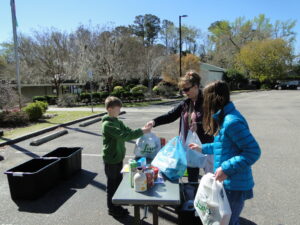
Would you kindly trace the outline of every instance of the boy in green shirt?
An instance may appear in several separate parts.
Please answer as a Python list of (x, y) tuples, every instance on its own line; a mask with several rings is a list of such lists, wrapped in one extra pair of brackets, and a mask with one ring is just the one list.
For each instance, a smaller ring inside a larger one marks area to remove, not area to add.
[(121, 217), (125, 216), (129, 214), (128, 210), (123, 208), (120, 206), (116, 206), (112, 204), (112, 198), (122, 180), (122, 175), (121, 170), (123, 166), (123, 160), (125, 156), (126, 149), (125, 146), (125, 142), (130, 140), (139, 138), (145, 133), (151, 132), (151, 126), (145, 126), (139, 129), (133, 130), (126, 126), (117, 118), (120, 113), (120, 110), (122, 106), (122, 102), (119, 98), (110, 96), (105, 101), (105, 106), (108, 114), (102, 118), (103, 151), (103, 159), (105, 168), (105, 172), (107, 179), (107, 200), (108, 214), (117, 217)]

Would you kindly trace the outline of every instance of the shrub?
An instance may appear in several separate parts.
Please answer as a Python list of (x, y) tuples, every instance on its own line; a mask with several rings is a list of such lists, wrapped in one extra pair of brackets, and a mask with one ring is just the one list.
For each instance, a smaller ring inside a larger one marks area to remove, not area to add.
[(43, 114), (43, 110), (40, 104), (34, 103), (30, 103), (30, 104), (26, 106), (23, 110), (27, 113), (28, 116), (30, 121), (36, 121), (41, 118)]
[(77, 96), (72, 94), (66, 94), (59, 97), (58, 101), (57, 105), (63, 107), (71, 107), (76, 106), (77, 98)]
[(47, 111), (48, 107), (48, 103), (43, 101), (36, 101), (35, 103), (41, 106), (43, 114), (44, 113)]
[(168, 97), (176, 95), (176, 88), (175, 86), (167, 85), (166, 85), (162, 83), (160, 83), (160, 84), (154, 87), (153, 90), (156, 94), (166, 97)]
[(131, 89), (130, 92), (133, 93), (143, 93), (147, 92), (148, 88), (146, 86), (142, 85), (137, 85)]
[(114, 91), (121, 92), (126, 90), (121, 86), (115, 86), (113, 90)]
[(44, 102), (48, 100), (47, 99), (46, 96), (34, 96), (33, 98), (33, 102), (40, 101)]
[(5, 111), (1, 113), (0, 114), (0, 121), (1, 127), (14, 127), (18, 126), (27, 125), (29, 122), (29, 117), (26, 112), (22, 111), (14, 112), (9, 112)]
[(55, 105), (57, 103), (58, 97), (54, 95), (46, 95), (45, 98), (46, 96), (46, 100), (49, 105)]

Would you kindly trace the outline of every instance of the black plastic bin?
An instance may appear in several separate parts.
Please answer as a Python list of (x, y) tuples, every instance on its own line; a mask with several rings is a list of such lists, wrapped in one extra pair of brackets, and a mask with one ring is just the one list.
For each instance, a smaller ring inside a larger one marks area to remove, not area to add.
[(30, 200), (38, 198), (46, 192), (58, 182), (59, 178), (59, 163), (60, 159), (53, 159), (35, 158), (37, 159), (32, 159), (11, 169), (6, 171), (7, 176), (12, 200), (13, 199), (26, 199)]
[(46, 157), (55, 158), (60, 158), (60, 170), (59, 174), (62, 179), (67, 179), (71, 177), (74, 173), (80, 170), (81, 170), (81, 166), (82, 156), (81, 157), (82, 148), (80, 147), (60, 147), (43, 156), (41, 157), (44, 158), (48, 158)]

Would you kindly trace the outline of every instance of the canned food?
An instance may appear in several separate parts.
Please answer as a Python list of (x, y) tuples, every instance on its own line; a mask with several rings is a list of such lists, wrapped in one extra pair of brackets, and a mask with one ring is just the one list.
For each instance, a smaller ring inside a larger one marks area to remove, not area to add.
[(151, 166), (151, 168), (153, 171), (154, 176), (154, 180), (156, 180), (158, 176), (159, 169), (157, 167)]
[(161, 147), (165, 146), (166, 142), (166, 139), (164, 138), (160, 138)]
[(149, 168), (145, 170), (144, 173), (146, 175), (147, 179), (147, 190), (151, 188), (152, 186), (153, 188), (154, 182), (154, 173), (152, 169), (150, 168)]

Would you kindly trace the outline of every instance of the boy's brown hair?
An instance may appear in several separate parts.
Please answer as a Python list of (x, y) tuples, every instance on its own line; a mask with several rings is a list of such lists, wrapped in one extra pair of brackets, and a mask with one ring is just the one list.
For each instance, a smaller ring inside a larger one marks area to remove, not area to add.
[(105, 103), (105, 107), (106, 109), (118, 106), (118, 107), (122, 107), (122, 102), (119, 98), (112, 96), (110, 96), (106, 98)]

